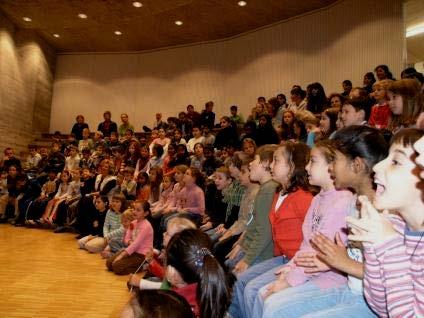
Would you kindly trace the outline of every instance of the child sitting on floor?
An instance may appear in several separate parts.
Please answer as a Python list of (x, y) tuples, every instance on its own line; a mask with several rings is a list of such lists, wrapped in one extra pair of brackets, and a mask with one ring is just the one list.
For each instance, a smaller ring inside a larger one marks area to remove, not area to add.
[(146, 201), (136, 201), (134, 204), (134, 208), (133, 212), (135, 216), (135, 220), (131, 222), (130, 227), (125, 231), (124, 242), (128, 247), (115, 254), (107, 260), (106, 265), (109, 270), (119, 275), (125, 275), (134, 272), (144, 262), (146, 254), (151, 253), (153, 249), (153, 229), (150, 223), (146, 218), (150, 215), (150, 204)]

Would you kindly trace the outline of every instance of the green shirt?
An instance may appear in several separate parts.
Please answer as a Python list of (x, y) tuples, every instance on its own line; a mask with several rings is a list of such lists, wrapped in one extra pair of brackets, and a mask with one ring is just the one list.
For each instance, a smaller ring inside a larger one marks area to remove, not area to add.
[(260, 186), (260, 188), (254, 202), (253, 216), (253, 220), (247, 227), (245, 236), (241, 244), (242, 249), (246, 254), (243, 261), (250, 265), (258, 258), (262, 261), (269, 259), (273, 257), (273, 243), (271, 229), (271, 225), (269, 219), (269, 212), (271, 209), (274, 196), (278, 187), (278, 183), (271, 179)]
[(120, 137), (123, 137), (125, 134), (127, 130), (127, 129), (131, 129), (134, 133), (134, 127), (130, 124), (129, 123), (125, 125), (123, 124), (121, 124), (118, 129), (118, 133)]

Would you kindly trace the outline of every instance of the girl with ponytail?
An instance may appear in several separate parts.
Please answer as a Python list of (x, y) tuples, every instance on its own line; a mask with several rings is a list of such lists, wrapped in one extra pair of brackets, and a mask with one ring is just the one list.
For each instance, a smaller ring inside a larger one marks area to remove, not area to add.
[(200, 230), (188, 229), (174, 235), (168, 244), (166, 252), (167, 258), (167, 263), (166, 276), (174, 291), (186, 298), (190, 304), (196, 316), (203, 318), (218, 318), (223, 316), (227, 308), (230, 297), (230, 285), (228, 277), (219, 263), (211, 253), (212, 243), (208, 236)]

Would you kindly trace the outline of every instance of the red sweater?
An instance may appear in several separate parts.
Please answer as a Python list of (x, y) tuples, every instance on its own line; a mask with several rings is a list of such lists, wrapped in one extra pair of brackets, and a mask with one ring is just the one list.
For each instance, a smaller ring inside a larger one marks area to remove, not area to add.
[(274, 256), (284, 255), (291, 259), (299, 249), (303, 239), (302, 226), (304, 219), (312, 200), (313, 196), (311, 193), (303, 190), (298, 190), (288, 195), (277, 210), (275, 209), (279, 194), (275, 195), (269, 215), (271, 225), (273, 242), (274, 242)]
[(389, 119), (390, 119), (391, 113), (391, 112), (390, 108), (388, 104), (383, 104), (381, 105), (377, 104), (372, 107), (372, 108), (370, 117), (368, 122), (370, 126), (375, 127), (379, 129), (383, 129), (387, 128)]

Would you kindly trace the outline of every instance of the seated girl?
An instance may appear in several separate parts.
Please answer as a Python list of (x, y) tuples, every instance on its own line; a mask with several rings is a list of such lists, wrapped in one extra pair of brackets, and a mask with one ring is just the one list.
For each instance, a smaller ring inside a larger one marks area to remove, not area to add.
[(106, 265), (108, 269), (116, 274), (121, 275), (129, 274), (137, 270), (144, 261), (147, 254), (152, 252), (153, 248), (153, 229), (149, 222), (146, 218), (150, 215), (150, 204), (146, 201), (136, 201), (134, 204), (134, 208), (133, 212), (135, 216), (135, 220), (131, 224), (129, 228), (125, 231), (124, 242), (127, 247), (109, 258), (106, 262)]
[[(163, 234), (163, 245), (166, 250), (166, 248), (170, 239), (176, 234), (184, 230), (189, 229), (196, 229), (196, 225), (188, 219), (180, 217), (173, 217), (167, 224), (166, 230)], [(158, 252), (154, 251), (154, 257), (149, 261), (149, 265), (148, 270), (151, 275), (163, 280), (165, 279), (165, 269), (162, 264), (165, 264), (165, 250)], [(158, 289), (162, 286), (162, 282), (157, 282), (145, 279), (141, 279), (146, 275), (139, 275), (135, 274), (130, 276), (129, 284), (133, 286), (138, 287), (141, 289)]]

